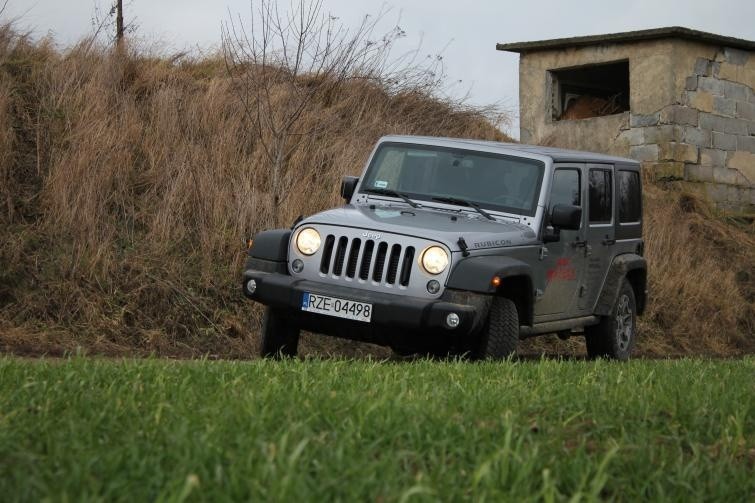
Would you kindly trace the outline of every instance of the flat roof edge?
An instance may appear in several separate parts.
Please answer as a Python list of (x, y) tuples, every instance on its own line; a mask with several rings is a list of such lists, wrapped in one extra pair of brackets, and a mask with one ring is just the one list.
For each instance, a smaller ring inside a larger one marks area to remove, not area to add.
[(748, 40), (701, 31), (678, 26), (607, 34), (562, 38), (525, 42), (501, 43), (496, 44), (496, 50), (520, 53), (560, 49), (571, 47), (578, 47), (611, 43), (627, 43), (668, 38), (676, 38), (704, 42), (751, 51), (755, 51), (755, 41)]

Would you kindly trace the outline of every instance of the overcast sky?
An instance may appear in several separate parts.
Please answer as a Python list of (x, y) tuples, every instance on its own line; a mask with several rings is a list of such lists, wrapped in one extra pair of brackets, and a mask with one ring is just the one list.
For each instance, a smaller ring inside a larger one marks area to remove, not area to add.
[[(391, 10), (384, 16), (385, 32), (398, 22), (407, 35), (397, 48), (397, 53), (415, 48), (421, 41), (422, 55), (442, 53), (451, 93), (462, 95), (468, 93), (473, 104), (498, 103), (518, 114), (518, 55), (494, 50), (496, 42), (511, 42), (605, 33), (668, 26), (682, 26), (751, 40), (755, 39), (755, 0), (526, 0), (517, 2), (502, 0), (394, 0), (386, 2), (359, 0), (324, 0), (324, 8), (350, 26), (357, 26), (365, 14), (376, 14), (382, 6)], [(125, 0), (126, 23), (136, 23), (137, 35), (146, 40), (159, 43), (169, 50), (180, 50), (197, 46), (207, 48), (219, 46), (221, 23), (229, 19), (229, 14), (248, 16), (250, 0)], [(96, 4), (105, 12), (112, 3), (108, 0), (9, 0), (3, 18), (19, 17), (19, 26), (33, 30), (36, 35), (52, 34), (60, 45), (65, 46), (92, 32), (92, 20)], [(516, 121), (510, 132), (518, 137)], [(281, 0), (280, 5), (288, 5), (291, 0)]]

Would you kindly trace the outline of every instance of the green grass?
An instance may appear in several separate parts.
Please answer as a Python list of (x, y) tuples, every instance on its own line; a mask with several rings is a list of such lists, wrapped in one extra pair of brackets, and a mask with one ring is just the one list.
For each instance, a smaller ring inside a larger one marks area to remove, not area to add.
[(429, 362), (396, 363), (334, 360), (233, 362), (136, 360), (114, 361), (78, 358), (59, 361), (35, 361), (0, 358), (0, 499), (34, 501), (48, 496), (54, 500), (309, 500), (313, 501), (540, 500), (646, 499), (743, 501), (755, 496), (755, 388), (755, 360), (727, 361), (636, 361), (628, 363), (553, 361), (499, 363)]

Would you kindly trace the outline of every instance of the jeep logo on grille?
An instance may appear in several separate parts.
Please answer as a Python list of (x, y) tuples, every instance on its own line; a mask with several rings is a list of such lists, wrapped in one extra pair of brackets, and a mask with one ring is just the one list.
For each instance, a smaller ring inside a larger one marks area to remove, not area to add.
[(362, 233), (362, 236), (367, 239), (371, 239), (378, 240), (381, 238), (381, 234), (373, 232), (366, 231)]

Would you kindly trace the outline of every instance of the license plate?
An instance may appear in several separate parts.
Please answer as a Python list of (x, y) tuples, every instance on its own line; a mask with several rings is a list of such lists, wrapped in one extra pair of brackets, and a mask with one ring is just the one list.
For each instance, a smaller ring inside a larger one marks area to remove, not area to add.
[(372, 304), (360, 302), (305, 292), (302, 297), (301, 310), (321, 314), (369, 323), (371, 320), (372, 308)]

